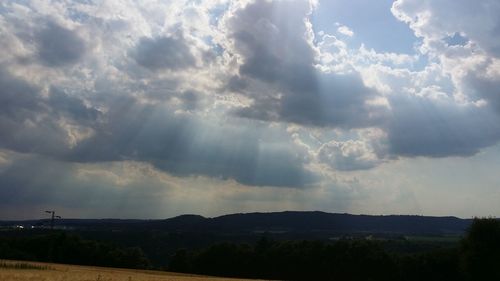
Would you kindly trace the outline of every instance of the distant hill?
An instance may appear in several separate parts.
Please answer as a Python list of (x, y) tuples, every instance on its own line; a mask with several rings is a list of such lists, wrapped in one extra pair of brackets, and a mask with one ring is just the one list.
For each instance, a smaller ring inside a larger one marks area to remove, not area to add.
[[(340, 214), (320, 212), (306, 212), (284, 211), (286, 212), (232, 214), (211, 218), (195, 215), (183, 215), (163, 220), (132, 220), (110, 219), (64, 219), (58, 220), (56, 226), (74, 229), (99, 230), (129, 231), (152, 230), (171, 232), (201, 232), (234, 234), (269, 233), (288, 233), (313, 234), (317, 233), (342, 234), (381, 234), (402, 235), (415, 234), (435, 235), (462, 234), (473, 220), (453, 217), (437, 217), (406, 215), (393, 215), (383, 216)], [(4, 227), (18, 225), (30, 228), (34, 226), (38, 227), (50, 225), (48, 220), (33, 220), (29, 221), (0, 221), (0, 226)]]

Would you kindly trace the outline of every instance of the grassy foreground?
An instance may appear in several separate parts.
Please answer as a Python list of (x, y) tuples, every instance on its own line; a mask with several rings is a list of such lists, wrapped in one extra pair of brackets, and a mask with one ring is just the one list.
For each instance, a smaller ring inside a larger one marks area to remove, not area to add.
[(1, 267), (0, 268), (0, 280), (5, 281), (76, 281), (206, 281), (227, 281), (248, 280), (246, 279), (238, 279), (222, 278), (194, 275), (165, 272), (160, 271), (138, 270), (97, 267), (46, 263), (0, 260)]

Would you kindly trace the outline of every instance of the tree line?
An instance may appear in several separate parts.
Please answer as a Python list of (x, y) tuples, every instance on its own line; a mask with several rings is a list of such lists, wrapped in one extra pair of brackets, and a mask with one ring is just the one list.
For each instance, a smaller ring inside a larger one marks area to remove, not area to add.
[(83, 239), (77, 235), (58, 231), (45, 234), (41, 234), (30, 236), (9, 236), (0, 238), (0, 259), (7, 259), (37, 261), (84, 265), (130, 268), (143, 269), (150, 268), (152, 265), (140, 247), (121, 247), (112, 243), (100, 241)]

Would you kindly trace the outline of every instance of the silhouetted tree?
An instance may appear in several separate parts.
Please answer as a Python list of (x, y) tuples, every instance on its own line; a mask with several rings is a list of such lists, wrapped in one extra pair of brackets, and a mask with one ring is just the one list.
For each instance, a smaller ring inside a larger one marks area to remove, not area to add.
[(466, 238), (462, 242), (462, 256), (463, 268), (469, 280), (500, 280), (500, 222), (496, 219), (491, 218), (485, 219), (478, 219), (476, 218), (468, 230)]

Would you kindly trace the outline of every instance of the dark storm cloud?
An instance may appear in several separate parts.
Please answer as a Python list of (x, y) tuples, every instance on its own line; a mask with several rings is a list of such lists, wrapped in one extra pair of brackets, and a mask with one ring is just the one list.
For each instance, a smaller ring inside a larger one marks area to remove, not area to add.
[(390, 148), (390, 152), (396, 155), (411, 156), (445, 157), (450, 156), (469, 156), (475, 154), (481, 149), (496, 144), (500, 139), (500, 124), (494, 112), (488, 107), (478, 107), (470, 105), (458, 105), (449, 101), (438, 101), (423, 97), (408, 97), (400, 96), (391, 98), (391, 106), (393, 110), (393, 115), (387, 129)]
[(0, 71), (0, 130), (1, 134), (0, 143), (1, 147), (23, 152), (42, 151), (46, 152), (51, 151), (58, 151), (63, 139), (61, 130), (51, 122), (37, 122), (41, 119), (45, 121), (41, 114), (47, 112), (48, 108), (44, 100), (40, 97), (38, 88), (12, 75), (5, 71)]
[(0, 73), (0, 131), (2, 136), (0, 140), (0, 147), (22, 152), (40, 153), (54, 156), (63, 154), (68, 148), (67, 139), (67, 132), (60, 126), (59, 122), (62, 118), (80, 125), (92, 125), (100, 115), (99, 111), (85, 106), (83, 101), (54, 88), (51, 90), (48, 98), (41, 97), (39, 88), (3, 70)]
[(62, 172), (68, 170), (59, 163), (50, 163), (50, 161), (42, 161), (40, 157), (35, 157), (28, 159), (20, 159), (11, 164), (0, 172), (0, 206), (5, 205), (14, 205), (19, 204), (28, 205), (42, 202), (51, 204), (51, 199), (56, 191), (57, 187), (60, 183), (61, 178), (66, 174)]
[(376, 97), (375, 91), (366, 88), (358, 75), (340, 75), (318, 74), (315, 85), (310, 89), (299, 92), (295, 91), (289, 91), (284, 95), (279, 98), (264, 95), (260, 96), (256, 94), (254, 98), (254, 103), (250, 106), (237, 109), (235, 112), (238, 116), (256, 119), (276, 121), (283, 121), (312, 126), (330, 126), (348, 129), (375, 126), (379, 125), (387, 118), (388, 112), (386, 107), (370, 105), (366, 102), (368, 97)]
[[(0, 170), (0, 213), (13, 208), (17, 209), (16, 216), (23, 217), (24, 212), (36, 217), (42, 216), (46, 207), (71, 210), (78, 216), (102, 216), (102, 212), (113, 213), (117, 216), (123, 216), (146, 217), (160, 213), (164, 203), (162, 194), (169, 185), (161, 184), (155, 179), (141, 178), (137, 181), (134, 179), (116, 189), (116, 176), (122, 176), (123, 170), (118, 169), (116, 174), (112, 172), (100, 173), (101, 169), (110, 167), (105, 165), (98, 167), (84, 167), (90, 170), (90, 175), (86, 175), (85, 170), (80, 170), (78, 166), (73, 163), (62, 162), (41, 156), (27, 155), (17, 156), (9, 165)], [(135, 172), (132, 166), (127, 172)], [(122, 206), (127, 206), (126, 211)]]
[[(491, 38), (498, 38), (500, 35), (500, 21), (498, 21), (495, 26), (493, 30), (490, 35), (493, 37)], [(497, 40), (497, 42), (491, 49), (494, 55), (495, 53), (496, 57), (500, 57), (500, 42), (499, 44)]]
[(297, 123), (304, 124), (324, 126), (335, 126), (349, 129), (354, 128), (373, 126), (379, 124), (385, 119), (387, 112), (385, 107), (368, 105), (367, 99), (376, 95), (374, 91), (365, 87), (361, 79), (358, 75), (319, 75), (316, 87), (312, 92), (293, 92), (282, 101), (280, 109), (280, 115), (286, 120)]
[(177, 70), (195, 66), (196, 60), (190, 50), (190, 46), (185, 40), (181, 33), (174, 36), (166, 36), (153, 38), (143, 37), (139, 42), (135, 49), (131, 53), (132, 56), (138, 64), (151, 70), (157, 70), (166, 69)]
[[(20, 152), (40, 154), (58, 159), (79, 162), (101, 162), (127, 160), (134, 160), (148, 162), (161, 169), (180, 176), (201, 175), (234, 180), (248, 185), (303, 186), (315, 181), (314, 175), (303, 167), (303, 162), (290, 145), (284, 144), (278, 146), (260, 142), (260, 130), (201, 120), (197, 116), (186, 114), (174, 114), (174, 109), (166, 106), (156, 105), (143, 105), (133, 98), (123, 97), (109, 102), (110, 108), (106, 114), (86, 105), (83, 100), (56, 87), (51, 88), (48, 98), (43, 98), (40, 93), (40, 89), (3, 71), (0, 76), (0, 128), (3, 136), (0, 140), (0, 147)], [(69, 134), (60, 123), (61, 119), (74, 125), (90, 128), (94, 131), (94, 136), (71, 147), (67, 141)], [(184, 107), (189, 110), (195, 108), (200, 99), (199, 94), (187, 91), (180, 96)]]
[(184, 109), (189, 110), (194, 110), (198, 108), (202, 99), (201, 94), (195, 91), (191, 90), (183, 93), (180, 97)]
[(85, 41), (74, 32), (53, 22), (48, 22), (45, 28), (40, 31), (36, 36), (38, 51), (38, 56), (41, 61), (50, 66), (59, 66), (73, 64), (79, 61), (85, 53), (86, 49)]
[(19, 120), (26, 118), (26, 115), (31, 115), (33, 111), (38, 111), (42, 109), (42, 105), (40, 100), (38, 97), (38, 93), (39, 89), (20, 79), (13, 76), (4, 69), (0, 68), (0, 114), (3, 116), (8, 116), (11, 118)]
[(93, 122), (98, 120), (103, 114), (97, 109), (86, 106), (84, 102), (80, 99), (74, 96), (67, 95), (63, 90), (53, 87), (50, 92), (49, 98), (47, 102), (52, 109), (58, 109), (54, 112), (56, 115), (63, 116), (69, 118), (73, 120), (77, 120), (79, 124), (93, 125)]
[(232, 178), (241, 183), (251, 185), (290, 186), (298, 187), (306, 185), (314, 180), (312, 173), (303, 168), (303, 163), (290, 146), (284, 145), (276, 146), (266, 143), (260, 143), (259, 137), (260, 131), (226, 124), (221, 124), (200, 120), (190, 115), (174, 114), (165, 106), (140, 105), (130, 100), (117, 105), (109, 115), (105, 127), (101, 128), (95, 136), (81, 143), (68, 158), (73, 161), (92, 162), (123, 160), (133, 160), (149, 162), (161, 169), (177, 175), (186, 176), (199, 174), (219, 178), (228, 179)]
[[(243, 117), (267, 120), (283, 121), (315, 126), (326, 126), (350, 128), (371, 126), (384, 118), (385, 108), (368, 106), (367, 101), (377, 96), (376, 91), (366, 88), (357, 73), (340, 75), (324, 73), (316, 69), (315, 51), (307, 39), (308, 29), (304, 21), (310, 9), (307, 1), (292, 2), (280, 1), (263, 1), (259, 0), (236, 12), (228, 22), (228, 26), (236, 51), (244, 58), (239, 70), (240, 77), (233, 77), (228, 84), (228, 89), (245, 94), (254, 100), (253, 105), (235, 110), (236, 114)], [(250, 86), (257, 81), (265, 83), (269, 90), (265, 92)]]

